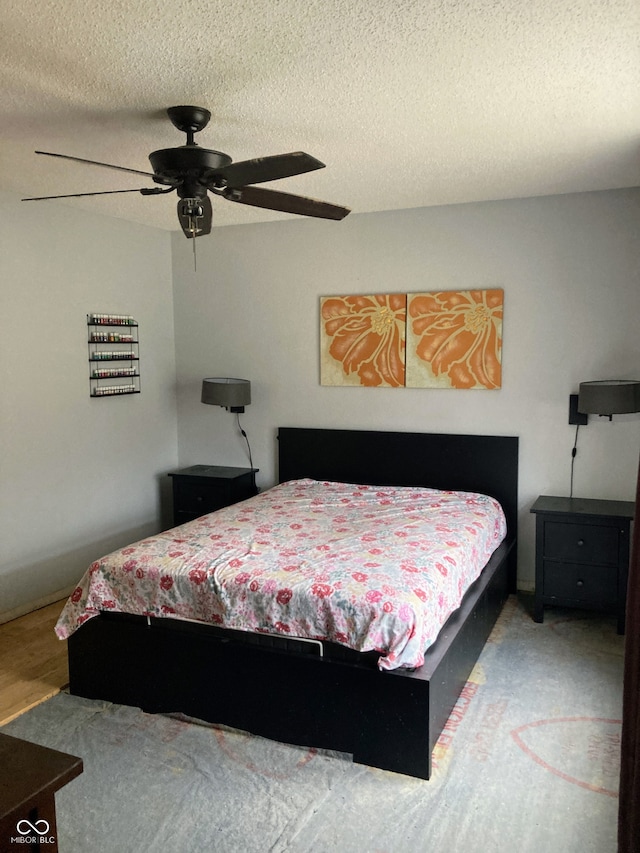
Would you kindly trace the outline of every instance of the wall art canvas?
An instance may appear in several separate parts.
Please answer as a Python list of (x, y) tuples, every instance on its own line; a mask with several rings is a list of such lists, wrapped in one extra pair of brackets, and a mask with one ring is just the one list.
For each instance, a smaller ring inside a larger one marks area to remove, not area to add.
[(447, 291), (408, 294), (407, 300), (406, 361), (406, 387), (473, 389), (499, 389), (502, 381), (502, 328), (504, 293), (502, 289)]
[(404, 387), (405, 383), (406, 294), (386, 294), (321, 297), (320, 323), (321, 357), (321, 385), (332, 386)]

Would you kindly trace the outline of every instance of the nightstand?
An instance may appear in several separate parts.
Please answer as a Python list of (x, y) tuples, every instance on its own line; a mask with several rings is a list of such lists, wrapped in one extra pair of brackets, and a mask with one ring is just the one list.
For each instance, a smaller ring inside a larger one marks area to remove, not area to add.
[(260, 469), (218, 466), (196, 465), (168, 473), (173, 478), (173, 521), (176, 526), (218, 509), (246, 499), (257, 494), (254, 475)]
[(547, 496), (539, 496), (530, 511), (536, 515), (536, 555), (534, 621), (543, 622), (545, 605), (590, 609), (616, 614), (618, 633), (624, 633), (626, 599), (630, 549), (630, 527), (635, 507), (634, 502)]

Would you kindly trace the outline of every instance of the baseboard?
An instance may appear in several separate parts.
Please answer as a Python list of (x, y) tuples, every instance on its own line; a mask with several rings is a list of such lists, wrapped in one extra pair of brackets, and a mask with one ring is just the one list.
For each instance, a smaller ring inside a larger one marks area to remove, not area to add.
[(0, 625), (10, 621), (42, 608), (57, 601), (61, 601), (69, 597), (75, 586), (75, 585), (50, 594), (41, 598), (22, 605), (9, 611), (0, 612)]

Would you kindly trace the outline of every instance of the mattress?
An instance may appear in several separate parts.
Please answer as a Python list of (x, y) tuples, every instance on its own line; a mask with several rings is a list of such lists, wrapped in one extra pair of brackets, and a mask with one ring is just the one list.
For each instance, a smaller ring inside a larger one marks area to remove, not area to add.
[(104, 611), (193, 620), (241, 631), (290, 636), (341, 644), (359, 652), (378, 652), (380, 669), (415, 668), (423, 664), (424, 654), (507, 533), (504, 513), (496, 500), (481, 494), (407, 487), (375, 487), (303, 479), (284, 483), (252, 498), (115, 551), (92, 564), (68, 600), (55, 629), (59, 637), (65, 639), (89, 619)]

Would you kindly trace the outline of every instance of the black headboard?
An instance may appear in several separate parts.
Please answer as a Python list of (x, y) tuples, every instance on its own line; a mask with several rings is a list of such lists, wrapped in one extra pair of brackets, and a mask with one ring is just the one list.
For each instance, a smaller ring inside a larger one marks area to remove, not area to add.
[(312, 479), (375, 485), (408, 485), (479, 492), (494, 497), (501, 503), (506, 515), (510, 538), (516, 537), (518, 508), (518, 438), (511, 436), (485, 436), (280, 427), (278, 433), (279, 482), (308, 477)]

